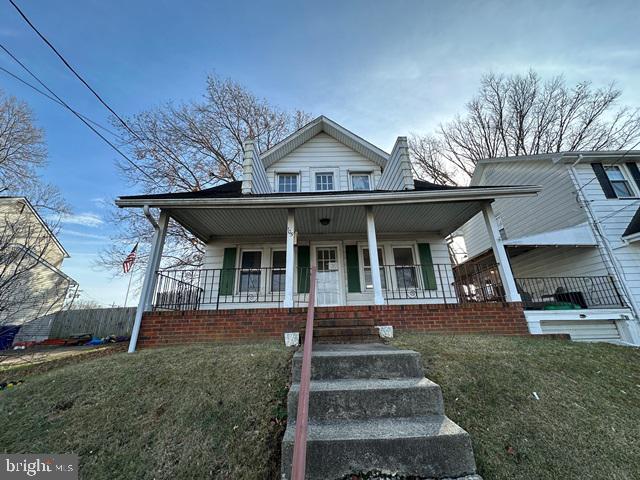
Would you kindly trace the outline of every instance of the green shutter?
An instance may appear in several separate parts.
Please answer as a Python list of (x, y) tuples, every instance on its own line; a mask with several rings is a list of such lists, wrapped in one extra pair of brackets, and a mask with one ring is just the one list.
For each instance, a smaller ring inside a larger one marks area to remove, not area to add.
[(219, 291), (219, 295), (232, 295), (234, 287), (235, 280), (236, 248), (224, 248), (223, 264), (223, 268), (221, 272)]
[(420, 258), (422, 272), (425, 289), (432, 290), (437, 289), (437, 285), (430, 248), (430, 245), (426, 243), (418, 243), (418, 250)]
[(297, 246), (297, 257), (298, 293), (309, 293), (310, 275), (310, 246)]
[(348, 284), (348, 293), (355, 293), (353, 292), (361, 293), (360, 277), (358, 253), (358, 249), (356, 245), (345, 245), (346, 255), (347, 274)]

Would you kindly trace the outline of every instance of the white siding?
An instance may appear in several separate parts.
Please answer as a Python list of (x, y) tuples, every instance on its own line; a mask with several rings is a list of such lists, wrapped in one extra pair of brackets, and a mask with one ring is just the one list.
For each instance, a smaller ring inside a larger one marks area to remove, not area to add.
[(617, 328), (615, 321), (611, 320), (585, 321), (569, 321), (554, 320), (550, 321), (540, 321), (542, 333), (549, 334), (568, 333), (574, 341), (592, 342), (599, 341), (611, 342), (620, 340), (620, 334)]
[(335, 189), (340, 190), (350, 190), (349, 172), (372, 172), (372, 188), (375, 189), (380, 179), (381, 167), (333, 138), (325, 133), (320, 133), (267, 168), (266, 173), (273, 191), (277, 191), (277, 172), (300, 173), (300, 191), (306, 192), (315, 190), (315, 173), (326, 172), (334, 172)]
[(581, 276), (587, 276), (608, 275), (606, 267), (598, 247), (539, 247), (520, 255), (511, 255), (510, 262), (515, 278), (536, 277)]
[[(616, 258), (624, 271), (625, 280), (635, 299), (640, 302), (640, 247), (639, 243), (626, 244), (621, 237), (640, 205), (640, 201), (636, 199), (607, 199), (589, 163), (580, 163), (575, 168), (578, 182), (583, 188), (583, 193), (590, 203), (593, 212), (600, 224), (614, 252)], [(606, 165), (606, 161), (601, 162)]]
[(386, 164), (378, 186), (379, 189), (386, 190), (414, 190), (414, 185), (411, 165), (409, 157), (408, 145), (406, 137), (399, 137)]
[[(493, 204), (494, 211), (505, 230), (507, 238), (516, 238), (571, 227), (588, 221), (586, 215), (576, 200), (576, 190), (566, 167), (562, 164), (554, 164), (549, 160), (533, 161), (515, 161), (487, 165), (479, 185), (486, 186), (509, 185), (539, 185), (544, 187), (537, 197), (498, 199)], [(478, 214), (463, 226), (463, 234), (469, 257), (475, 256), (491, 246), (482, 215)]]
[[(393, 239), (383, 236), (378, 238), (378, 246), (383, 249), (383, 258), (379, 260), (381, 264), (393, 265), (393, 246), (412, 246), (414, 250), (414, 260), (417, 265), (420, 261), (416, 245), (420, 243), (429, 243), (433, 264), (441, 266), (441, 274), (442, 282), (446, 284), (453, 279), (447, 245), (444, 239), (436, 235), (421, 234), (417, 236), (409, 234), (402, 238), (395, 234)], [(211, 242), (205, 246), (205, 254), (202, 269), (221, 269), (223, 265), (224, 249), (230, 247), (236, 248), (236, 266), (240, 260), (241, 250), (262, 250), (262, 268), (271, 267), (272, 251), (277, 250), (285, 250), (285, 243), (266, 243), (257, 237), (255, 241), (243, 240), (236, 243), (232, 241), (218, 242)], [(367, 246), (366, 237), (362, 236), (351, 240), (323, 238), (321, 242), (311, 242), (312, 258), (314, 257), (313, 249), (318, 245), (335, 246), (339, 249), (338, 258), (340, 265), (343, 300), (339, 303), (347, 305), (373, 305), (373, 292), (365, 290), (362, 275), (361, 280), (362, 293), (348, 293), (348, 287), (345, 253), (345, 246), (357, 244), (359, 248)], [(201, 308), (215, 308), (217, 290), (220, 272), (216, 272), (212, 282), (210, 272), (206, 285), (202, 285), (205, 289), (205, 300)], [(443, 292), (440, 283), (440, 278), (436, 278), (439, 288), (430, 292), (434, 299), (420, 299), (390, 300), (389, 304), (426, 303), (443, 303)], [(221, 303), (219, 308), (275, 307), (279, 304), (262, 302), (250, 305), (237, 303)], [(457, 301), (454, 296), (449, 296), (453, 291), (447, 291), (447, 303), (453, 303)], [(302, 296), (294, 295), (294, 305), (305, 300)], [(362, 257), (358, 262), (362, 273)], [(436, 277), (440, 277), (436, 266)], [(294, 286), (297, 286), (297, 277), (294, 281)], [(309, 245), (309, 241), (300, 244)], [(304, 302), (297, 306), (305, 306)]]

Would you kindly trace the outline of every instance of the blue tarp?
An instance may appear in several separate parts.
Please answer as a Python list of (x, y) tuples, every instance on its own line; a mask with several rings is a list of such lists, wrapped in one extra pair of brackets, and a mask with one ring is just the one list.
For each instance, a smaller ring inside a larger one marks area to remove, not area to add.
[(11, 348), (14, 338), (21, 327), (19, 326), (8, 325), (10, 326), (0, 326), (0, 350), (8, 349)]

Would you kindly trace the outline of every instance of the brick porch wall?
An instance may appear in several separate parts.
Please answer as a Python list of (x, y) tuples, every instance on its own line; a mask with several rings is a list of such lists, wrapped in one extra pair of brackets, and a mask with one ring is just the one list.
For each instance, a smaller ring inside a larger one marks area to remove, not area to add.
[[(284, 332), (299, 331), (306, 319), (306, 308), (271, 308), (263, 309), (165, 311), (144, 313), (138, 345), (142, 347), (223, 341), (235, 341), (272, 338), (281, 339)], [(331, 318), (374, 318), (376, 325), (393, 325), (396, 330), (427, 332), (470, 333), (487, 333), (501, 335), (528, 335), (528, 328), (521, 303), (478, 303), (459, 305), (401, 305), (322, 307), (316, 308), (316, 319)]]

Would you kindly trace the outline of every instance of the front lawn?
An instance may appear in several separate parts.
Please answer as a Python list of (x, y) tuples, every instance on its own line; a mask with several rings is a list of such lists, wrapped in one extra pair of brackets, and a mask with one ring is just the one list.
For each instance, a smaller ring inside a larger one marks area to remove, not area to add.
[(279, 449), (285, 411), (286, 383), (290, 376), (289, 358), (292, 353), (274, 342), (248, 345), (215, 345), (143, 350), (133, 355), (119, 353), (24, 377), (25, 383), (0, 392), (0, 418), (4, 419), (0, 433), (0, 452), (36, 452), (40, 453), (75, 452), (81, 456), (80, 478), (89, 480), (112, 479), (274, 479), (279, 471)]
[(484, 336), (458, 336), (411, 334), (401, 334), (394, 344), (421, 352), (427, 378), (440, 384), (443, 390), (447, 415), (471, 433), (479, 472), (487, 480), (513, 479), (532, 480), (579, 479), (628, 480), (640, 478), (640, 350), (606, 344), (588, 344), (554, 340)]
[[(61, 364), (52, 361), (46, 370), (21, 370), (25, 383), (0, 392), (0, 452), (77, 452), (81, 457), (81, 478), (85, 480), (118, 479), (204, 479), (262, 480), (279, 478), (280, 438), (284, 428), (286, 388), (290, 375), (291, 351), (274, 342), (242, 345), (208, 345), (143, 350), (133, 355), (118, 353)], [(448, 415), (471, 433), (479, 471), (486, 480), (519, 479), (525, 480), (578, 479), (627, 480), (640, 478), (640, 350), (603, 344), (581, 344), (562, 341), (484, 336), (401, 334), (393, 344), (421, 352), (427, 376), (442, 386)]]

